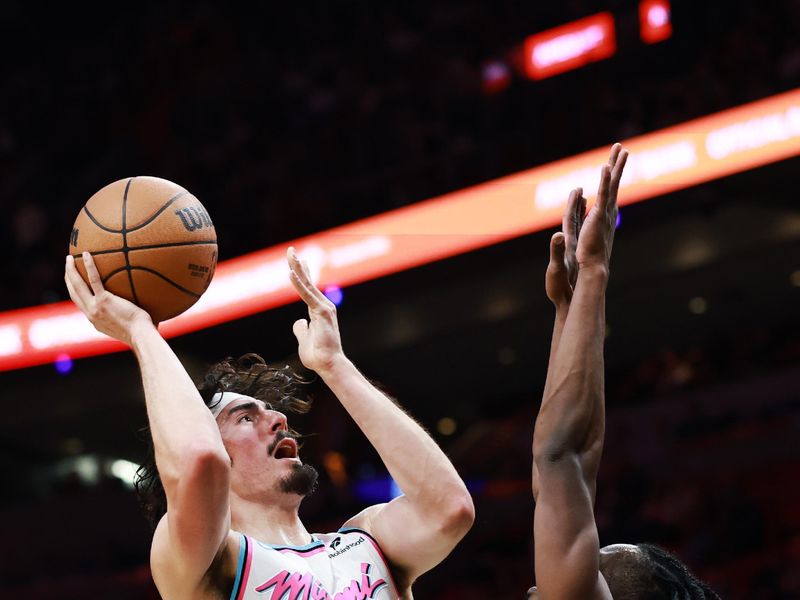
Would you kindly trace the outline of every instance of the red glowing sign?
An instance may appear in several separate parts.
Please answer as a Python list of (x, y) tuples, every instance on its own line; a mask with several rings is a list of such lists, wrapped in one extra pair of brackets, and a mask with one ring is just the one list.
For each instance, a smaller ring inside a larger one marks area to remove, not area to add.
[[(294, 245), (309, 264), (312, 278), (324, 289), (334, 286), (344, 287), (442, 259), (559, 224), (569, 190), (580, 185), (589, 193), (597, 188), (601, 165), (607, 160), (608, 146), (341, 226), (220, 263), (209, 289), (189, 311), (159, 326), (164, 337), (178, 336), (298, 300), (289, 280), (285, 256), (286, 246)], [(624, 141), (631, 154), (620, 184), (620, 205), (626, 205), (800, 154), (800, 89)], [(97, 332), (71, 302), (62, 302), (0, 313), (0, 371), (123, 350), (124, 346)]]
[(543, 79), (560, 73), (578, 68), (592, 62), (598, 61), (612, 56), (616, 50), (615, 24), (611, 13), (604, 12), (569, 23), (528, 37), (524, 44), (525, 69), (528, 76), (535, 80)]
[(641, 39), (646, 43), (651, 44), (659, 42), (670, 38), (672, 34), (671, 13), (671, 9), (669, 0), (642, 0), (639, 5), (639, 11), (640, 31)]

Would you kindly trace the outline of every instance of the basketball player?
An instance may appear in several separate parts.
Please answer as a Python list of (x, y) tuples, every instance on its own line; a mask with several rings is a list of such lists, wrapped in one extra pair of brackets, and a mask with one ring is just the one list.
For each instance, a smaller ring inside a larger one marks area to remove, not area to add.
[(597, 476), (604, 442), (604, 379), (605, 295), (617, 214), (617, 191), (628, 153), (615, 143), (607, 165), (603, 165), (597, 201), (586, 216), (586, 202), (579, 187), (571, 192), (560, 231), (552, 236), (550, 247), (550, 261), (546, 274), (546, 291), (556, 310), (550, 360), (542, 403), (536, 422), (533, 443), (533, 471), (535, 571), (537, 587), (528, 590), (528, 600), (640, 600), (711, 599), (719, 597), (703, 583), (694, 578), (678, 559), (656, 546), (619, 544), (600, 549), (593, 511)]
[(425, 431), (358, 371), (342, 351), (334, 305), (313, 285), (307, 269), (290, 247), (287, 256), (292, 284), (308, 307), (309, 317), (293, 323), (301, 362), (323, 379), (370, 441), (404, 494), (385, 504), (373, 505), (350, 519), (335, 534), (310, 534), (297, 515), (300, 503), (315, 487), (317, 472), (299, 459), (296, 439), (288, 428), (286, 416), (274, 408), (302, 408), (304, 401), (293, 397), (287, 376), (256, 359), (249, 365), (230, 361), (213, 368), (205, 383), (207, 404), (145, 311), (105, 290), (91, 256), (83, 254), (91, 286), (83, 282), (71, 257), (67, 257), (65, 280), (72, 299), (98, 330), (131, 346), (140, 366), (160, 481), (166, 494), (166, 512), (155, 529), (151, 552), (151, 567), (154, 580), (164, 600), (232, 598), (265, 600), (411, 598), (411, 583), (446, 557), (471, 526), (475, 515), (471, 497), (451, 463)]

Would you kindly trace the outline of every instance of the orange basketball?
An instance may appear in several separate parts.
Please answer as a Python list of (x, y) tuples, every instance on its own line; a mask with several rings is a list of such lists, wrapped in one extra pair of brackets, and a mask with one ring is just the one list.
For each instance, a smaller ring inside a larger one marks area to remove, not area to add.
[(119, 180), (104, 187), (88, 200), (76, 219), (70, 238), (69, 251), (76, 259), (75, 263), (83, 278), (88, 282), (81, 255), (85, 250), (91, 253), (106, 289), (137, 304), (148, 312), (155, 322), (167, 320), (185, 311), (197, 301), (210, 284), (217, 261), (217, 245), (215, 228), (208, 214), (197, 198), (177, 184), (155, 177), (141, 176)]

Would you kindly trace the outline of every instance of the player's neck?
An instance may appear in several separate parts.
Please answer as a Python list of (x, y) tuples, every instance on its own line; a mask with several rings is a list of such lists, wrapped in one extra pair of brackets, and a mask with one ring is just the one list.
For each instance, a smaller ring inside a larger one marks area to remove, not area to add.
[(299, 503), (273, 504), (256, 503), (231, 496), (231, 528), (267, 544), (301, 546), (310, 543), (311, 537), (298, 515)]

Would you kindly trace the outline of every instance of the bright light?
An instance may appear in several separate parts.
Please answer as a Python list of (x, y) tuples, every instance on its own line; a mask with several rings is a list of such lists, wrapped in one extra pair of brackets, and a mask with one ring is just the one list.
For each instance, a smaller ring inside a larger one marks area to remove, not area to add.
[(698, 296), (691, 299), (688, 306), (690, 311), (694, 314), (698, 315), (703, 314), (707, 311), (708, 307), (707, 301), (702, 297)]
[(616, 39), (614, 19), (611, 13), (605, 12), (588, 17), (530, 36), (524, 42), (525, 72), (530, 78), (538, 80), (580, 67), (586, 64), (607, 58), (616, 52)]
[(112, 462), (110, 466), (110, 471), (113, 476), (121, 480), (126, 486), (126, 487), (133, 488), (134, 484), (133, 485), (135, 475), (140, 466), (133, 462), (123, 459), (117, 459)]
[(0, 356), (19, 354), (23, 348), (22, 344), (21, 329), (16, 325), (8, 325), (0, 327)]
[(652, 6), (647, 12), (647, 19), (649, 24), (653, 27), (661, 27), (665, 25), (669, 22), (669, 12), (664, 6)]
[(453, 418), (447, 417), (442, 417), (437, 423), (437, 429), (439, 433), (443, 435), (448, 436), (452, 435), (456, 431), (457, 427), (457, 423)]
[(672, 33), (671, 14), (671, 10), (669, 0), (641, 0), (639, 7), (640, 37), (645, 43), (651, 44), (663, 41), (671, 37)]
[(57, 372), (62, 375), (66, 375), (70, 373), (73, 367), (73, 362), (69, 355), (65, 353), (58, 354), (54, 363)]
[(326, 287), (323, 293), (336, 307), (340, 306), (343, 300), (343, 292), (340, 287), (335, 285), (330, 286)]

